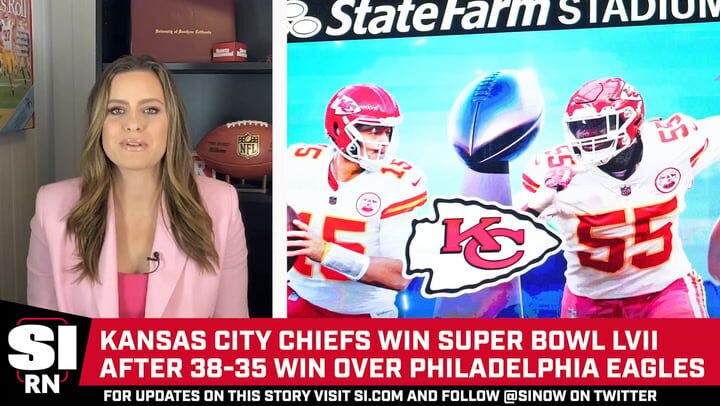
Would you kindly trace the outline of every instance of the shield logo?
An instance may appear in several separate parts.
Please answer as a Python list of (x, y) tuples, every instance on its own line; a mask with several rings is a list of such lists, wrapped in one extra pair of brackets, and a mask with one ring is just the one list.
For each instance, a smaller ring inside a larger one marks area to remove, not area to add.
[(259, 155), (260, 151), (260, 145), (259, 136), (248, 133), (244, 134), (246, 135), (238, 136), (237, 141), (237, 154), (243, 158), (250, 159)]
[(622, 185), (620, 189), (622, 197), (623, 196), (629, 196), (631, 193), (631, 187), (627, 185)]

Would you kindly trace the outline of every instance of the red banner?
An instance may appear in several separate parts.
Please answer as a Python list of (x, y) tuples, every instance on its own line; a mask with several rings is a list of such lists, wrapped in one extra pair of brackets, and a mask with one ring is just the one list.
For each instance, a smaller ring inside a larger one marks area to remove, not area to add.
[(715, 346), (720, 333), (720, 323), (716, 320), (561, 320), (553, 319), (493, 320), (462, 319), (350, 320), (297, 319), (191, 320), (174, 319), (137, 320), (93, 319), (82, 369), (80, 385), (279, 385), (288, 386), (311, 385), (414, 385), (720, 385), (720, 355)]

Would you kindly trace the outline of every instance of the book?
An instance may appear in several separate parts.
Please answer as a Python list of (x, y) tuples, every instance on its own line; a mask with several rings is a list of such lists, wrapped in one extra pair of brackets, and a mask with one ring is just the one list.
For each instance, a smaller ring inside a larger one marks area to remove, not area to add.
[(218, 42), (235, 42), (235, 0), (131, 0), (131, 53), (135, 55), (148, 54), (163, 62), (211, 62), (211, 47)]

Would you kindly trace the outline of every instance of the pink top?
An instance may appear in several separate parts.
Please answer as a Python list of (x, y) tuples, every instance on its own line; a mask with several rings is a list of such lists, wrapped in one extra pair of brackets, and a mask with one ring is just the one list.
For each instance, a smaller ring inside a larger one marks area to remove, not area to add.
[(118, 273), (118, 283), (119, 315), (120, 318), (145, 318), (145, 309), (148, 281), (148, 274), (132, 274)]

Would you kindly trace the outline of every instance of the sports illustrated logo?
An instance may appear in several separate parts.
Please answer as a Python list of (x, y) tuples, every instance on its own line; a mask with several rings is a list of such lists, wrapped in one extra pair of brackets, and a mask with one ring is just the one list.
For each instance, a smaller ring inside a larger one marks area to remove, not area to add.
[(679, 170), (675, 168), (670, 167), (663, 170), (656, 176), (655, 183), (657, 190), (663, 193), (669, 193), (676, 189), (678, 185), (681, 178), (681, 174)]
[(359, 214), (365, 217), (369, 217), (374, 215), (378, 213), (380, 209), (381, 202), (380, 198), (376, 193), (368, 192), (361, 195), (358, 199), (356, 203), (356, 208)]
[(441, 297), (454, 297), (473, 292), (502, 283), (519, 276), (542, 264), (546, 258), (560, 249), (561, 238), (544, 225), (525, 213), (499, 204), (461, 198), (438, 198), (433, 201), (435, 219), (414, 220), (412, 232), (406, 247), (406, 267), (404, 274), (408, 277), (424, 277), (422, 293), (426, 298)]
[(305, 2), (298, 0), (288, 0), (285, 7), (288, 24), (288, 33), (298, 38), (309, 38), (315, 35), (321, 31), (322, 27), (320, 20), (314, 17), (307, 16), (308, 8), (307, 4)]
[(333, 108), (336, 115), (348, 115), (360, 112), (361, 110), (360, 106), (351, 98), (346, 95), (342, 95), (342, 96), (334, 100), (331, 106)]
[(25, 394), (34, 393), (43, 394), (60, 392), (60, 383), (65, 382), (69, 375), (68, 371), (77, 369), (77, 326), (69, 325), (67, 321), (61, 318), (25, 318), (18, 321), (16, 326), (8, 332), (8, 343), (11, 349), (19, 353), (8, 354), (8, 360), (11, 366), (17, 370), (16, 376), (19, 381), (24, 383)]
[(243, 136), (237, 136), (237, 154), (241, 157), (248, 159), (258, 156), (260, 152), (260, 145), (259, 136), (248, 133)]

